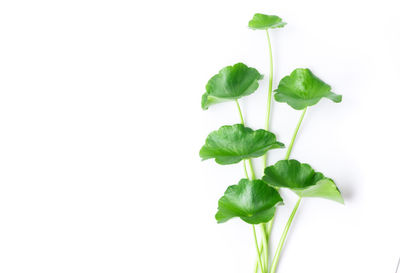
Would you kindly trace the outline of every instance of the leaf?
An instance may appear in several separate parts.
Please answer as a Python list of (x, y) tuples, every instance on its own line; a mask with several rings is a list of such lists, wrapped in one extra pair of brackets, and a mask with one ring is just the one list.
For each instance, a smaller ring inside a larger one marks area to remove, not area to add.
[(262, 180), (254, 180), (242, 179), (237, 185), (229, 186), (225, 192), (223, 197), (220, 198), (218, 204), (218, 211), (215, 216), (218, 223), (223, 223), (234, 217), (239, 217), (244, 221), (250, 224), (254, 224), (265, 223), (269, 221), (273, 218), (275, 211), (275, 206), (282, 203), (283, 201), (277, 190), (267, 185)]
[(272, 166), (266, 167), (264, 176), (262, 179), (269, 185), (276, 187), (281, 187), (288, 188), (292, 190), (301, 197), (319, 197), (336, 201), (340, 203), (344, 203), (343, 199), (339, 190), (332, 179), (326, 177), (321, 173), (314, 171), (310, 165), (298, 162), (297, 160), (281, 160)]
[(275, 100), (279, 102), (285, 102), (293, 108), (297, 110), (301, 110), (305, 108), (317, 104), (323, 96), (337, 103), (341, 102), (342, 96), (331, 92), (331, 87), (317, 77), (308, 69), (297, 68), (290, 75), (283, 78), (280, 82), (278, 87), (275, 91)]
[(307, 188), (303, 190), (293, 190), (301, 197), (319, 197), (335, 201), (344, 204), (344, 201), (339, 190), (333, 180), (328, 178), (327, 178), (319, 180), (314, 186), (312, 186)]
[(249, 67), (242, 63), (238, 63), (232, 66), (228, 66), (220, 70), (218, 74), (214, 75), (208, 82), (206, 86), (206, 93), (203, 94), (202, 99), (202, 108), (206, 111), (210, 105), (238, 99), (251, 94), (257, 90), (259, 85), (258, 81), (264, 77), (254, 68)]
[(283, 22), (281, 18), (277, 16), (273, 15), (268, 15), (256, 13), (255, 15), (254, 13), (253, 19), (249, 21), (248, 26), (249, 28), (256, 29), (260, 29), (264, 30), (276, 28), (280, 28), (284, 27), (287, 23)]
[(240, 124), (223, 126), (220, 129), (209, 134), (204, 145), (200, 151), (200, 157), (204, 160), (215, 158), (216, 163), (223, 165), (239, 163), (241, 160), (259, 157), (265, 154), (268, 150), (278, 148), (284, 147), (284, 144), (277, 142), (274, 134), (268, 131), (261, 129), (255, 131)]

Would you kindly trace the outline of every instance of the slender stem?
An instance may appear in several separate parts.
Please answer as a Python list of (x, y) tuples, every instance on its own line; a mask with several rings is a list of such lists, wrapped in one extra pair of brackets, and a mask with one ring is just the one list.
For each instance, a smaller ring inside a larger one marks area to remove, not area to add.
[(245, 173), (247, 179), (249, 179), (249, 176), (247, 171), (246, 162), (247, 161), (243, 160), (243, 164)]
[(275, 216), (277, 215), (277, 211), (276, 210), (275, 215), (268, 223), (266, 229), (266, 239), (268, 243), (267, 247), (267, 251), (269, 251), (269, 243), (273, 225), (275, 220)]
[(394, 273), (398, 273), (398, 272), (400, 265), (400, 257), (397, 265), (396, 272)]
[(268, 223), (267, 228), (267, 234), (268, 238), (267, 238), (268, 240), (271, 233), (275, 218), (274, 216)]
[(269, 81), (268, 92), (267, 107), (265, 123), (265, 130), (269, 130), (270, 120), (271, 102), (272, 98), (272, 94), (273, 74), (273, 64), (272, 51), (270, 39), (269, 34), (267, 29), (266, 31), (267, 36), (269, 51)]
[(281, 251), (285, 242), (287, 235), (293, 220), (301, 201), (301, 198), (299, 198), (287, 222), (282, 235), (278, 244), (273, 261), (272, 262), (270, 273), (275, 273), (276, 269), (281, 253)]
[(269, 256), (268, 249), (268, 242), (267, 227), (265, 223), (261, 223), (263, 224), (260, 224), (260, 227), (262, 235), (262, 244), (266, 246), (264, 252), (261, 254), (263, 254), (264, 262), (264, 268), (267, 273), (268, 271)]
[[(270, 38), (268, 30), (266, 30), (267, 39), (268, 43), (269, 59), (269, 79), (268, 90), (267, 105), (265, 123), (265, 130), (269, 131), (270, 124), (271, 106), (272, 96), (273, 74), (273, 63), (272, 50)], [(269, 256), (268, 258), (269, 252), (268, 254), (269, 248), (269, 238), (274, 220), (274, 218), (273, 218), (268, 222), (268, 226), (267, 227), (264, 223), (265, 232), (263, 234), (263, 241), (266, 242), (265, 253), (265, 266), (268, 272), (268, 262)], [(263, 157), (264, 169), (267, 167), (268, 151)]]
[(306, 112), (307, 108), (305, 108), (302, 113), (295, 130), (293, 135), (289, 146), (285, 157), (286, 160), (289, 159), (293, 146), (295, 140), (301, 124)]
[(236, 99), (235, 101), (238, 109), (241, 121), (241, 125), (242, 123), (244, 126), (244, 121), (242, 113), (238, 100)]
[(255, 180), (256, 178), (255, 172), (253, 167), (251, 159), (248, 160), (250, 169), (252, 176), (252, 180)]
[[(255, 263), (254, 269), (254, 273), (257, 273), (258, 272), (259, 264), (259, 260), (257, 256)], [(260, 252), (263, 253), (264, 248), (263, 241), (261, 241), (260, 248)]]
[[(265, 130), (269, 131), (270, 121), (271, 104), (272, 98), (272, 94), (273, 74), (273, 63), (272, 50), (270, 38), (268, 31), (267, 29), (266, 31), (268, 44), (269, 54), (269, 79), (268, 92), (267, 105), (265, 123)], [(267, 166), (267, 153), (263, 156), (264, 168)]]
[(254, 238), (257, 252), (258, 256), (259, 265), (260, 265), (261, 272), (265, 272), (264, 271), (262, 263), (260, 249), (259, 249), (257, 237), (256, 232), (255, 225), (252, 225)]

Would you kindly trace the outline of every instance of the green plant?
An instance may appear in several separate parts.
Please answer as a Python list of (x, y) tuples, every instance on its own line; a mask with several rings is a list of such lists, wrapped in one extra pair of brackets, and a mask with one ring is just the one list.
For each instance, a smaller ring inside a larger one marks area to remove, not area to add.
[[(283, 143), (276, 141), (276, 136), (269, 131), (273, 80), (273, 61), (269, 30), (286, 26), (280, 17), (261, 14), (255, 14), (248, 26), (252, 29), (266, 30), (269, 53), (269, 72), (265, 128), (256, 130), (246, 127), (238, 100), (255, 92), (259, 86), (259, 81), (264, 78), (257, 70), (240, 63), (222, 69), (208, 81), (205, 93), (202, 97), (201, 105), (204, 110), (215, 104), (231, 101), (235, 102), (240, 116), (240, 124), (223, 126), (218, 130), (209, 134), (204, 145), (200, 151), (200, 156), (203, 160), (212, 159), (220, 165), (235, 164), (242, 161), (246, 178), (240, 180), (238, 184), (229, 186), (218, 202), (218, 210), (215, 216), (218, 223), (223, 223), (232, 218), (238, 217), (245, 222), (252, 225), (257, 253), (255, 272), (270, 273), (275, 273), (283, 246), (292, 222), (302, 199), (309, 197), (319, 197), (343, 203), (343, 199), (339, 190), (333, 180), (318, 172), (314, 171), (311, 166), (290, 158), (293, 145), (306, 112), (307, 108), (316, 104), (323, 98), (329, 99), (336, 103), (341, 102), (342, 97), (332, 92), (331, 87), (316, 76), (308, 69), (297, 68), (289, 75), (283, 78), (274, 92), (275, 101), (286, 103), (294, 109), (302, 111), (284, 159), (268, 167), (267, 160), (268, 150), (285, 148)], [(269, 249), (270, 236), (274, 221), (277, 205), (283, 205), (283, 200), (279, 192), (282, 187), (292, 190), (299, 197), (286, 224), (273, 257)], [(265, 170), (263, 178), (257, 178), (254, 171), (252, 159), (262, 157)], [(259, 225), (262, 239), (258, 241), (255, 225)], [(250, 169), (250, 176), (247, 170)]]

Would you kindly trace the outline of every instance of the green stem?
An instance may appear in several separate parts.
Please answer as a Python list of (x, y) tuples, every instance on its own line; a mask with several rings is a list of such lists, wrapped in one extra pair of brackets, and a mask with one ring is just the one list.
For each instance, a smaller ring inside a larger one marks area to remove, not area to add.
[(241, 125), (242, 123), (244, 126), (244, 121), (242, 113), (238, 100), (236, 99), (235, 101), (238, 109), (241, 121)]
[(268, 240), (271, 233), (275, 218), (274, 216), (268, 223), (267, 228), (267, 234), (268, 238), (267, 238)]
[(247, 161), (243, 160), (243, 164), (245, 173), (247, 179), (249, 179), (249, 177), (246, 166), (246, 162)]
[[(257, 256), (255, 263), (254, 269), (254, 273), (258, 273), (259, 264), (259, 260)], [(263, 241), (261, 241), (260, 250), (261, 253), (263, 253), (263, 247), (264, 249)]]
[(265, 223), (261, 223), (263, 224), (260, 224), (260, 227), (262, 235), (262, 244), (266, 246), (264, 252), (263, 251), (264, 265), (265, 271), (268, 272), (269, 257), (268, 248), (268, 243), (267, 227)]
[(276, 269), (281, 253), (281, 251), (285, 242), (287, 235), (293, 220), (301, 201), (301, 198), (299, 198), (287, 222), (282, 235), (278, 244), (273, 261), (272, 262), (270, 273), (275, 273)]
[(273, 64), (272, 51), (270, 39), (269, 34), (267, 29), (266, 31), (269, 49), (269, 61), (270, 59), (269, 66), (269, 81), (268, 92), (267, 107), (265, 123), (265, 130), (269, 130), (270, 120), (271, 102), (272, 98), (272, 94), (273, 74)]
[[(270, 238), (272, 230), (272, 229), (277, 211), (276, 211), (274, 216), (268, 223), (266, 229), (266, 239), (268, 243), (269, 243)], [(267, 251), (269, 251), (269, 244), (267, 246)]]
[[(269, 80), (268, 91), (267, 106), (265, 124), (265, 130), (269, 131), (270, 120), (271, 104), (272, 98), (272, 94), (273, 74), (273, 63), (272, 50), (270, 38), (268, 31), (267, 29), (266, 31), (268, 43), (269, 55)], [(264, 168), (267, 166), (267, 153), (263, 156)]]
[(260, 250), (258, 244), (258, 242), (256, 232), (255, 225), (252, 225), (254, 238), (257, 252), (258, 256), (258, 261), (260, 266), (261, 272), (265, 272), (264, 271), (262, 263)]
[(289, 159), (293, 146), (295, 140), (301, 124), (306, 112), (307, 108), (305, 108), (302, 113), (297, 125), (295, 131), (293, 135), (289, 146), (285, 157), (286, 160)]
[(250, 169), (252, 176), (252, 180), (255, 180), (256, 178), (255, 172), (253, 167), (251, 159), (248, 160)]

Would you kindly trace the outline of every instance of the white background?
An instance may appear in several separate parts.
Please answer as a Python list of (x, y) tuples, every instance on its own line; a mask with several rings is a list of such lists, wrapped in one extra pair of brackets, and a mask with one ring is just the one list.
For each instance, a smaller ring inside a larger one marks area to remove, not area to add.
[[(363, 0), (241, 1), (227, 0), (179, 1), (20, 1), (0, 1), (0, 272), (75, 272), (132, 272), (139, 273), (156, 272), (193, 273), (252, 272), (255, 254), (250, 226), (236, 220), (218, 226), (214, 219), (218, 200), (228, 185), (236, 183), (243, 175), (241, 165), (220, 166), (211, 161), (201, 162), (197, 154), (208, 133), (222, 125), (237, 123), (238, 117), (234, 103), (224, 103), (202, 112), (199, 102), (206, 83), (222, 67), (241, 61), (256, 68), (268, 77), (268, 62), (265, 32), (248, 30), (247, 23), (255, 12), (280, 15), (288, 24), (285, 28), (271, 31), (276, 71), (274, 85), (296, 67), (309, 67), (343, 97), (341, 105), (324, 100), (308, 112), (291, 156), (310, 165), (334, 179), (343, 192), (346, 202), (345, 206), (321, 199), (305, 199), (295, 220), (277, 272), (331, 273), (344, 272), (393, 273), (400, 254), (400, 225), (399, 130), (400, 20), (396, 0), (367, 1)], [(283, 104), (274, 103), (273, 108), (272, 129), (283, 143), (288, 143), (300, 113)], [(248, 125), (256, 129), (263, 126), (267, 80), (263, 80), (259, 90), (241, 102)], [(280, 209), (274, 236), (278, 237), (295, 200), (294, 195), (284, 192), (287, 207)], [(281, 159), (285, 151), (273, 151), (271, 161)]]

